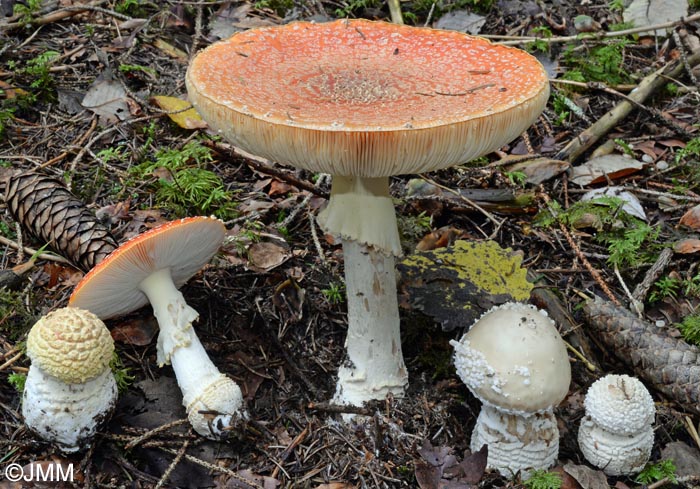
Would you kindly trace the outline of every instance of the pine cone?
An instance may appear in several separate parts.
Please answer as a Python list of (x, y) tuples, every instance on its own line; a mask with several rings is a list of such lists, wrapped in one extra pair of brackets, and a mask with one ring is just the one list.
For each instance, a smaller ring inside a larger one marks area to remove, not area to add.
[(57, 179), (35, 173), (15, 173), (7, 177), (5, 188), (5, 199), (8, 209), (16, 221), (41, 241), (48, 242), (54, 250), (71, 261), (84, 271), (88, 271), (119, 246), (109, 231), (86, 207), (84, 203), (78, 199)]
[(681, 339), (670, 336), (666, 331), (638, 318), (629, 311), (598, 298), (586, 303), (583, 309), (590, 327), (598, 333), (598, 338), (605, 343), (618, 358), (632, 366), (638, 376), (646, 380), (656, 389), (674, 400), (685, 409), (700, 414), (700, 348), (689, 344)]

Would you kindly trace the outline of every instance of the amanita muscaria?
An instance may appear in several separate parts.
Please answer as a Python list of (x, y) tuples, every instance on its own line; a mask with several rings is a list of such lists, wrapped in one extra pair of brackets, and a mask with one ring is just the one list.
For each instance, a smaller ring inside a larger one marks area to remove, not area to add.
[(209, 125), (235, 146), (270, 160), (333, 176), (331, 199), (318, 219), (325, 231), (343, 237), (348, 314), (347, 357), (340, 368), (334, 402), (357, 405), (367, 400), (403, 395), (408, 377), (401, 350), (394, 258), (401, 253), (395, 212), (389, 190), (389, 176), (432, 171), (463, 163), (497, 149), (522, 133), (541, 114), (550, 93), (546, 74), (540, 63), (526, 52), (456, 32), (360, 20), (343, 20), (318, 24), (297, 22), (277, 27), (251, 29), (208, 47), (194, 58), (185, 78), (190, 100)]
[(191, 324), (200, 316), (187, 302), (178, 288), (202, 268), (220, 248), (225, 236), (225, 227), (221, 221), (207, 217), (190, 217), (161, 225), (133, 238), (121, 246), (88, 273), (76, 287), (70, 298), (70, 306), (87, 309), (103, 319), (124, 315), (150, 303), (160, 328), (157, 345), (157, 360), (159, 365), (172, 364), (180, 387), (190, 423), (199, 434), (212, 438), (220, 438), (231, 425), (246, 417), (241, 390), (233, 380), (221, 373), (209, 358)]

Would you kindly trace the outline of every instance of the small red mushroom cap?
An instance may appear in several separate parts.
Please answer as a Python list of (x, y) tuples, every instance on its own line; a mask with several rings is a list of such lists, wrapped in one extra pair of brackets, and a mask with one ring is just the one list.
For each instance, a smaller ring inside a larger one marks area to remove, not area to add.
[(153, 272), (166, 268), (170, 269), (172, 279), (176, 287), (180, 287), (206, 264), (219, 249), (224, 239), (226, 230), (224, 224), (215, 218), (200, 216), (172, 221), (152, 229), (133, 238), (121, 246), (90, 271), (76, 287), (69, 300), (71, 306), (88, 310), (99, 317), (105, 319), (127, 314), (149, 303), (147, 296), (139, 288), (139, 284)]

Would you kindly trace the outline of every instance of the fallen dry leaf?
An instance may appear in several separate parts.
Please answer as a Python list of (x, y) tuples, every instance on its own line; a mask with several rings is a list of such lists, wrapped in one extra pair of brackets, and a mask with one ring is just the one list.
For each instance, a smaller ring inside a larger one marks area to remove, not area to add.
[(676, 477), (697, 476), (700, 472), (700, 451), (697, 447), (692, 447), (681, 441), (668, 443), (661, 451), (661, 458), (673, 460), (676, 468)]
[(289, 259), (290, 255), (288, 249), (276, 243), (270, 242), (258, 242), (251, 245), (248, 250), (248, 256), (249, 262), (248, 266), (251, 270), (259, 272), (267, 272), (277, 267)]
[(609, 179), (614, 180), (637, 172), (643, 168), (644, 164), (640, 161), (617, 154), (611, 154), (593, 158), (581, 165), (572, 168), (570, 181), (578, 185), (585, 185), (603, 183)]
[(128, 319), (119, 323), (111, 328), (111, 334), (114, 341), (130, 345), (143, 346), (149, 345), (158, 332), (157, 322), (153, 316), (143, 318), (138, 318)]
[(567, 170), (570, 166), (570, 162), (543, 157), (541, 157), (510, 165), (503, 169), (513, 172), (517, 171), (524, 173), (526, 176), (525, 182), (536, 185), (544, 182), (558, 175)]
[(340, 482), (332, 482), (327, 484), (322, 484), (316, 487), (315, 489), (354, 489), (357, 487), (348, 483)]
[(685, 226), (691, 229), (696, 230), (700, 229), (700, 205), (697, 205), (686, 212), (681, 218), (679, 222), (680, 225)]
[(130, 118), (130, 113), (129, 106), (127, 102), (127, 95), (121, 83), (113, 79), (111, 73), (106, 70), (94, 81), (81, 101), (83, 107), (92, 111), (103, 120), (102, 124), (106, 126)]
[(154, 96), (150, 99), (162, 109), (168, 112), (175, 112), (173, 113), (167, 113), (168, 117), (180, 127), (186, 129), (199, 129), (208, 128), (207, 124), (194, 109), (190, 102), (175, 97), (165, 96)]
[(640, 201), (635, 195), (621, 187), (612, 186), (612, 187), (599, 188), (588, 191), (581, 197), (581, 201), (590, 201), (602, 197), (615, 197), (622, 200), (622, 210), (630, 215), (646, 221), (647, 217), (644, 209)]
[(700, 239), (694, 238), (681, 239), (681, 240), (674, 243), (673, 248), (674, 252), (681, 254), (691, 254), (700, 251)]
[[(633, 0), (623, 12), (623, 16), (624, 22), (633, 24), (636, 27), (646, 27), (662, 23), (677, 21), (688, 15), (688, 0)], [(653, 34), (659, 37), (666, 37), (668, 33), (666, 29), (656, 29), (655, 31), (651, 31), (645, 34), (648, 36)]]
[(153, 45), (167, 55), (173, 58), (182, 63), (187, 63), (188, 59), (187, 53), (182, 50), (159, 38), (154, 41)]
[[(607, 482), (607, 476), (602, 471), (591, 468), (587, 466), (574, 464), (575, 463), (568, 462), (563, 467), (563, 471), (570, 476), (584, 489), (609, 489), (609, 486)], [(575, 486), (571, 485), (566, 489), (575, 489)]]

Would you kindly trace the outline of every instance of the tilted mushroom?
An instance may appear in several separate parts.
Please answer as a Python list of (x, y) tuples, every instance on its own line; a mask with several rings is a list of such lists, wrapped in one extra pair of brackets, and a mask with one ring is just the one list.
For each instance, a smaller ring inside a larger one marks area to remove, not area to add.
[(501, 147), (521, 134), (541, 114), (550, 93), (546, 73), (540, 64), (528, 53), (457, 32), (428, 29), (357, 19), (316, 24), (297, 22), (277, 27), (251, 29), (208, 47), (194, 58), (185, 77), (190, 100), (203, 118), (228, 141), (253, 154), (308, 170), (333, 174), (331, 199), (318, 219), (325, 231), (342, 237), (348, 310), (347, 357), (340, 367), (334, 402), (356, 405), (368, 400), (403, 395), (408, 377), (401, 350), (394, 258), (401, 253), (395, 212), (389, 190), (389, 176), (432, 171), (463, 163)]
[(550, 468), (556, 462), (559, 445), (559, 433), (553, 409), (567, 394), (571, 378), (571, 371), (565, 345), (553, 322), (544, 311), (537, 310), (534, 306), (520, 303), (507, 303), (493, 308), (484, 314), (459, 341), (452, 340), (455, 367), (459, 376), (469, 389), (484, 404), (475, 424), (470, 445), (473, 452), (488, 444), (488, 467), (496, 469), (505, 476), (511, 476), (520, 470), (526, 478), (531, 470)]
[(32, 361), (27, 377), (23, 394), (22, 411), (26, 425), (44, 439), (56, 444), (61, 451), (71, 453), (87, 447), (102, 422), (108, 418), (117, 401), (117, 385), (109, 365), (114, 351), (114, 344), (109, 331), (101, 320), (89, 311), (69, 307), (56, 310), (41, 318), (30, 330), (27, 340), (27, 354)]
[(599, 379), (590, 386), (584, 401), (586, 415), (581, 421), (578, 437), (579, 446), (585, 458), (593, 465), (601, 469), (608, 475), (614, 476), (635, 474), (641, 471), (649, 460), (654, 442), (654, 433), (652, 425), (655, 417), (655, 408), (653, 400), (646, 388), (638, 379), (625, 375), (617, 375), (611, 374)]
[(241, 390), (233, 380), (221, 373), (209, 358), (191, 324), (200, 316), (187, 302), (178, 288), (205, 265), (219, 249), (225, 236), (225, 227), (218, 219), (205, 217), (191, 217), (167, 223), (135, 237), (121, 246), (88, 273), (76, 287), (70, 298), (70, 305), (87, 309), (104, 319), (124, 315), (150, 303), (160, 328), (157, 344), (157, 360), (160, 366), (171, 363), (183, 395), (183, 401), (190, 422), (197, 433), (210, 438), (220, 438), (229, 426), (246, 417)]

